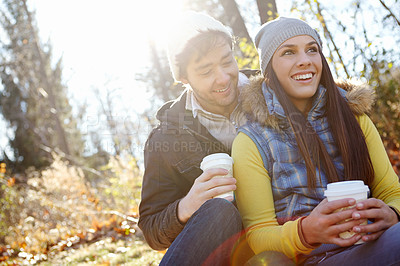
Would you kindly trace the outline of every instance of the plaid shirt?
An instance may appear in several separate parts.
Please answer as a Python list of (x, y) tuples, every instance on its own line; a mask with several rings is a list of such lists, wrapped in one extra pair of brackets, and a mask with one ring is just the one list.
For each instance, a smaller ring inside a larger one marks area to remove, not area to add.
[[(279, 223), (283, 223), (288, 220), (293, 220), (301, 216), (308, 215), (324, 198), (323, 194), (327, 184), (327, 179), (324, 172), (317, 171), (317, 178), (320, 174), (321, 178), (317, 182), (317, 189), (307, 189), (307, 173), (304, 160), (298, 148), (294, 133), (290, 126), (285, 113), (274, 92), (266, 87), (264, 82), (262, 88), (269, 114), (278, 118), (280, 128), (276, 130), (269, 127), (262, 126), (258, 123), (254, 122), (249, 122), (243, 127), (239, 131), (243, 132), (251, 138), (257, 146), (263, 160), (265, 169), (266, 169), (271, 179), (275, 210)], [(308, 120), (324, 144), (338, 171), (339, 177), (342, 180), (344, 169), (343, 162), (328, 125), (327, 118), (323, 115), (324, 111), (326, 89), (320, 85), (318, 90), (311, 109), (308, 114)]]

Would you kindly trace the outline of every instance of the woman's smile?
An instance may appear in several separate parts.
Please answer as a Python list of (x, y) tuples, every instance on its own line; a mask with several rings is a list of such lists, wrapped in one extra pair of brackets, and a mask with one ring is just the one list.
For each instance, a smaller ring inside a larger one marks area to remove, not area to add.
[(286, 40), (275, 52), (272, 58), (272, 66), (281, 85), (295, 106), (302, 112), (308, 112), (307, 108), (311, 105), (312, 98), (316, 92), (321, 78), (322, 68), (322, 61), (319, 52), (319, 47), (316, 41), (311, 36), (305, 35), (300, 35)]

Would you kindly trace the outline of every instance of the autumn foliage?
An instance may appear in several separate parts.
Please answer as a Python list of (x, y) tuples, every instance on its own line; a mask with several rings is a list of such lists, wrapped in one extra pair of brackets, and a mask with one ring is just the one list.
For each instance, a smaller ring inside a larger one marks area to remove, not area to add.
[[(101, 170), (103, 177), (98, 179), (87, 180), (83, 170), (56, 156), (52, 165), (48, 169), (38, 172), (32, 169), (28, 171), (26, 178), (20, 175), (14, 176), (3, 171), (1, 178), (2, 189), (0, 191), (10, 201), (7, 205), (2, 202), (1, 214), (6, 213), (7, 217), (3, 216), (0, 225), (2, 233), (0, 237), (0, 261), (6, 261), (10, 264), (34, 263), (45, 260), (54, 254), (80, 245), (93, 243), (106, 237), (114, 241), (129, 237), (140, 232), (137, 226), (138, 210), (138, 204), (140, 196), (140, 172), (135, 162), (131, 157), (125, 158), (111, 158), (110, 163)], [(1, 169), (7, 168), (3, 164)]]

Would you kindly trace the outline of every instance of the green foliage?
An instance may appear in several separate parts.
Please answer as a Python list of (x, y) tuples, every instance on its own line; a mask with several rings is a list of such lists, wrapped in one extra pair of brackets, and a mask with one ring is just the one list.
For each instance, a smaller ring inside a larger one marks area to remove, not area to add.
[[(0, 76), (4, 89), (2, 93), (0, 93), (0, 109), (5, 119), (9, 121), (14, 130), (14, 138), (9, 141), (14, 150), (14, 157), (17, 158), (23, 157), (23, 162), (20, 167), (24, 165), (29, 166), (35, 166), (39, 168), (48, 165), (48, 156), (36, 143), (40, 143), (40, 138), (33, 130), (33, 128), (29, 126), (30, 122), (25, 115), (18, 115), (25, 113), (22, 109), (22, 105), (28, 105), (27, 101), (28, 101), (16, 84), (15, 85), (14, 78), (9, 74), (7, 74), (6, 68), (0, 68)], [(34, 156), (30, 156), (29, 154), (34, 154)], [(20, 163), (22, 161), (17, 159)]]
[(239, 69), (259, 69), (259, 63), (258, 54), (256, 49), (254, 45), (245, 38), (240, 38), (238, 42), (238, 46), (240, 51), (240, 55), (235, 56)]

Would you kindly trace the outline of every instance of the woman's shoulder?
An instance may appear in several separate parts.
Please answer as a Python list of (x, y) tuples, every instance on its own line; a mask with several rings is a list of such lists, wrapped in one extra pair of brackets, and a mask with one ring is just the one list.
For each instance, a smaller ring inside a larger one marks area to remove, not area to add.
[(336, 81), (336, 85), (340, 88), (344, 90), (345, 98), (346, 98), (353, 113), (358, 116), (364, 114), (368, 114), (371, 110), (376, 98), (374, 89), (369, 85), (367, 83), (361, 82), (357, 80), (348, 80), (344, 81)]

